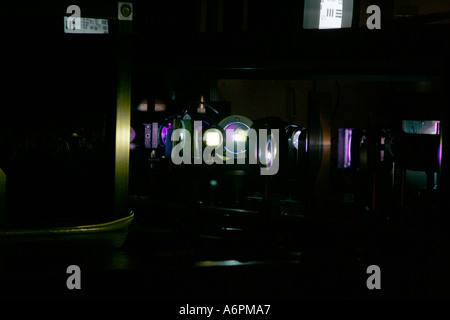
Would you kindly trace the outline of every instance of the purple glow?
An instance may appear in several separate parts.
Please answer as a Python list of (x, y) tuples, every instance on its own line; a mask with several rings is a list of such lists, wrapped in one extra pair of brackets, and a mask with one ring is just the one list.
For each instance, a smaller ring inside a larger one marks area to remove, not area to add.
[(168, 131), (168, 127), (164, 127), (166, 126), (162, 127), (161, 132), (161, 138), (164, 145), (166, 142), (167, 135)]
[(352, 134), (352, 130), (354, 129), (348, 128), (339, 128), (338, 152), (338, 168), (342, 169), (349, 168), (351, 165), (351, 154)]
[(205, 126), (209, 126), (210, 124), (207, 122), (202, 120), (202, 125), (197, 127), (196, 130), (202, 130)]
[(167, 125), (163, 125), (161, 129), (160, 136), (161, 140), (164, 146), (166, 144), (167, 134), (168, 134), (168, 130), (172, 128), (172, 124), (170, 121)]
[(347, 146), (347, 164), (346, 166), (347, 168), (350, 167), (351, 163), (351, 152), (352, 134), (352, 129), (348, 129), (347, 131), (346, 129), (347, 139), (348, 139)]

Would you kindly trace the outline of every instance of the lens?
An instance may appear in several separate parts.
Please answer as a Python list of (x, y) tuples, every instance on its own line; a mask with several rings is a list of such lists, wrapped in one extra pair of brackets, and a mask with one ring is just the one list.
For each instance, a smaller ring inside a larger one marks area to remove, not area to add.
[(241, 154), (246, 152), (245, 143), (244, 143), (247, 139), (247, 133), (250, 128), (246, 124), (239, 122), (233, 122), (224, 127), (226, 133), (226, 137), (227, 141), (232, 141), (233, 145), (231, 149), (225, 148), (228, 152), (235, 154)]

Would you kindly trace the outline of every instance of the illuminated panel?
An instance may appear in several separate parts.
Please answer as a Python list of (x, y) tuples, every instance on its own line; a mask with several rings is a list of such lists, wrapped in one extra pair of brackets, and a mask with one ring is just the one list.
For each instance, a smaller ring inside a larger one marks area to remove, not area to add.
[(352, 23), (353, 15), (353, 0), (305, 0), (303, 26), (304, 29), (329, 29), (350, 28)]
[[(100, 19), (86, 18), (80, 17), (80, 25), (75, 26), (75, 23), (71, 25), (67, 23), (68, 17), (64, 15), (64, 33), (73, 34), (108, 34), (109, 30), (108, 19)], [(75, 22), (75, 19), (71, 20)]]
[(402, 123), (402, 128), (406, 133), (415, 134), (431, 134), (436, 135), (440, 133), (440, 121), (422, 120), (403, 120)]
[(320, 12), (319, 29), (330, 29), (341, 28), (342, 24), (343, 4), (343, 0), (321, 0)]

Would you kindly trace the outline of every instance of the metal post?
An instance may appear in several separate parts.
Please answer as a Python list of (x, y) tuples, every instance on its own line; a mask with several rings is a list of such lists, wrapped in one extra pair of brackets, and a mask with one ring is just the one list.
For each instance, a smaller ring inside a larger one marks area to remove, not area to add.
[(114, 214), (116, 218), (124, 215), (128, 212), (128, 193), (129, 171), (130, 132), (131, 104), (131, 51), (132, 47), (131, 34), (131, 25), (132, 21), (119, 21), (118, 49), (117, 100), (116, 112), (115, 163), (114, 198)]

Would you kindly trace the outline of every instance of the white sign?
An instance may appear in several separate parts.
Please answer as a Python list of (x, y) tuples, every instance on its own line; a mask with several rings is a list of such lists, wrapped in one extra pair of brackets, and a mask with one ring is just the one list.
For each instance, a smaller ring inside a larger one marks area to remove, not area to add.
[(337, 29), (342, 27), (343, 7), (343, 0), (321, 0), (320, 8), (319, 29)]

